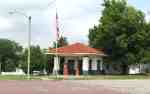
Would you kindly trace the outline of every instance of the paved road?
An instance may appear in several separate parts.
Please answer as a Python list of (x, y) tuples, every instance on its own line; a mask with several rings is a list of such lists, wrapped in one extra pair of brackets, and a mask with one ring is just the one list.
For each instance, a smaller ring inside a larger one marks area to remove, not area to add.
[(106, 88), (109, 88), (110, 89), (119, 91), (123, 93), (130, 94), (150, 94), (150, 80), (96, 80), (98, 81), (92, 80), (87, 81), (89, 82), (85, 81), (80, 81), (74, 82), (74, 81), (71, 83), (81, 84), (93, 86), (102, 86)]
[[(0, 81), (0, 94), (125, 94), (125, 93), (118, 91), (120, 90), (115, 90), (111, 88), (107, 87), (105, 87), (99, 84), (100, 85), (93, 85), (98, 81), (89, 82), (91, 81), (40, 81), (35, 80), (31, 81)], [(90, 82), (92, 84), (87, 84)]]

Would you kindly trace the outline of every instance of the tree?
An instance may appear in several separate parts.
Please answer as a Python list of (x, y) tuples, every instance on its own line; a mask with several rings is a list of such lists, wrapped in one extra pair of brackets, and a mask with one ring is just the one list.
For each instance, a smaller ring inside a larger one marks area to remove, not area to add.
[[(30, 70), (31, 74), (33, 71), (43, 71), (43, 70), (45, 66), (45, 54), (44, 53), (39, 46), (31, 46), (31, 59), (30, 68), (31, 72)], [(22, 69), (26, 72), (27, 72), (27, 64), (28, 66), (27, 61), (27, 57), (28, 49), (26, 48), (23, 54), (23, 61), (24, 61), (21, 65)]]
[[(66, 37), (61, 36), (58, 40), (58, 45), (57, 43), (58, 47), (60, 47), (68, 45), (68, 42)], [(53, 43), (54, 46), (52, 47), (56, 48), (56, 42)]]
[(138, 10), (131, 6), (128, 6), (126, 0), (104, 0), (103, 7), (104, 5), (104, 11), (103, 9), (102, 15), (99, 21), (99, 25), (97, 26), (95, 26), (89, 30), (89, 42), (92, 47), (99, 48), (104, 48), (104, 49), (107, 55), (108, 53), (109, 59), (113, 62), (120, 63), (126, 66), (126, 65), (133, 64), (138, 64), (148, 62), (147, 60), (149, 60), (146, 58), (150, 58), (148, 55), (149, 49), (150, 46), (148, 42), (150, 39), (149, 35), (148, 34), (150, 31), (146, 28), (148, 28), (147, 24), (145, 20), (144, 13), (139, 10)]
[(14, 71), (16, 67), (18, 67), (19, 64), (21, 60), (22, 48), (19, 44), (13, 41), (6, 39), (0, 39), (0, 46), (1, 44), (0, 49), (0, 69), (1, 67), (0, 71)]

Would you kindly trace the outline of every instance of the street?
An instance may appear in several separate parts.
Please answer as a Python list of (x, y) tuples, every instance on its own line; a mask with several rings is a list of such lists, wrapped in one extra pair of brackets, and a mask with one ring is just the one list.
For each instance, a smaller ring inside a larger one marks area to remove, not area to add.
[[(80, 81), (45, 81), (35, 80), (29, 81), (22, 80), (18, 81), (0, 81), (0, 94), (123, 94), (125, 93), (118, 92), (118, 91), (103, 87), (104, 86), (100, 86), (94, 85), (96, 86), (90, 85), (84, 84), (84, 83), (79, 84)], [(83, 82), (87, 82), (89, 81), (85, 81)]]

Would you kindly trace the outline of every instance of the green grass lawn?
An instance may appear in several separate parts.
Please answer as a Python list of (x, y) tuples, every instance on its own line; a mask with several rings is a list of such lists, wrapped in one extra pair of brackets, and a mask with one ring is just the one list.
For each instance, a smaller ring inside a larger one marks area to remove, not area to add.
[[(27, 77), (28, 76), (24, 76), (14, 75), (7, 75), (3, 76), (5, 75), (0, 75), (0, 80), (28, 80)], [(41, 80), (39, 79), (43, 76), (32, 76), (31, 75), (30, 80)], [(43, 77), (45, 77), (44, 75)]]
[(92, 76), (82, 77), (83, 79), (86, 78), (84, 79), (95, 80), (123, 80), (136, 79), (150, 79), (150, 76), (146, 75), (101, 75), (97, 76)]
[(0, 80), (26, 80), (28, 78), (24, 76), (9, 75), (5, 76), (1, 75), (0, 76)]
[[(125, 80), (136, 79), (140, 79), (138, 80), (142, 79), (141, 80), (145, 79), (149, 79), (150, 81), (150, 75), (99, 75), (93, 76), (89, 75), (87, 76), (82, 76), (78, 77), (74, 76), (70, 76), (69, 75), (68, 80)], [(49, 79), (55, 79), (57, 78), (53, 76), (49, 76)], [(63, 76), (59, 76), (58, 79), (61, 80), (63, 79)]]
[[(140, 80), (146, 79), (150, 79), (150, 75), (101, 75), (93, 76), (90, 75), (86, 76), (82, 76), (78, 77), (74, 76), (70, 76), (69, 75), (68, 80), (123, 80), (136, 79), (140, 79), (138, 80), (142, 79)], [(31, 80), (63, 80), (63, 76), (62, 75), (56, 78), (55, 76), (31, 76)], [(16, 76), (12, 75), (2, 76), (1, 74), (0, 79), (1, 80), (28, 80), (27, 77), (28, 76)]]

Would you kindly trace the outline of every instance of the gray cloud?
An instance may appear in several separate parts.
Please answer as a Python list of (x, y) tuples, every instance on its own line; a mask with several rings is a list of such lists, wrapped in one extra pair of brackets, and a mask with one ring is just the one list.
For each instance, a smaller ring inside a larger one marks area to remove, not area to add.
[[(48, 6), (49, 2), (54, 1), (52, 0), (1, 0), (0, 3), (0, 25), (1, 23), (0, 30), (0, 38), (6, 38), (14, 40), (20, 43), (24, 46), (27, 46), (27, 32), (28, 20), (22, 16), (17, 14), (13, 15), (9, 15), (8, 12), (14, 10), (12, 9), (16, 9), (25, 13), (32, 16), (32, 44), (36, 45), (37, 44), (41, 46), (43, 48), (47, 48), (51, 45), (54, 40), (55, 42), (55, 33), (56, 35), (55, 28), (55, 3), (53, 3), (49, 8)], [(79, 41), (80, 42), (88, 43), (88, 39), (87, 37), (89, 28), (93, 27), (94, 24), (98, 24), (98, 21), (101, 14), (101, 12), (103, 8), (101, 5), (103, 0), (57, 0), (57, 7), (58, 11), (60, 28), (61, 32), (63, 32), (63, 35), (67, 37), (70, 43)], [(138, 6), (142, 3), (138, 3), (136, 4), (137, 0), (133, 0), (128, 2), (131, 3), (129, 4), (135, 5), (141, 9), (145, 10), (144, 6)], [(146, 2), (146, 0), (145, 1), (142, 2)]]
[[(8, 38), (16, 41), (20, 43), (25, 46), (27, 46), (27, 19), (20, 15), (14, 14), (16, 15), (8, 15), (8, 12), (14, 9), (16, 9), (20, 11), (22, 11), (33, 17), (32, 22), (32, 44), (38, 44), (42, 47), (47, 48), (55, 39), (55, 4), (53, 4), (48, 9), (47, 4), (52, 1), (47, 0), (5, 0), (1, 1), (0, 2), (0, 11), (1, 9), (0, 17), (7, 19), (7, 21), (9, 21), (12, 26), (10, 29), (0, 29), (0, 38)], [(85, 43), (86, 42), (87, 44), (87, 40), (88, 28), (92, 27), (97, 21), (99, 18), (100, 11), (101, 9), (100, 5), (102, 0), (96, 1), (98, 0), (57, 0), (57, 5), (59, 17), (60, 27), (61, 31), (64, 31), (63, 35), (67, 37), (70, 43), (71, 42), (80, 41)]]

